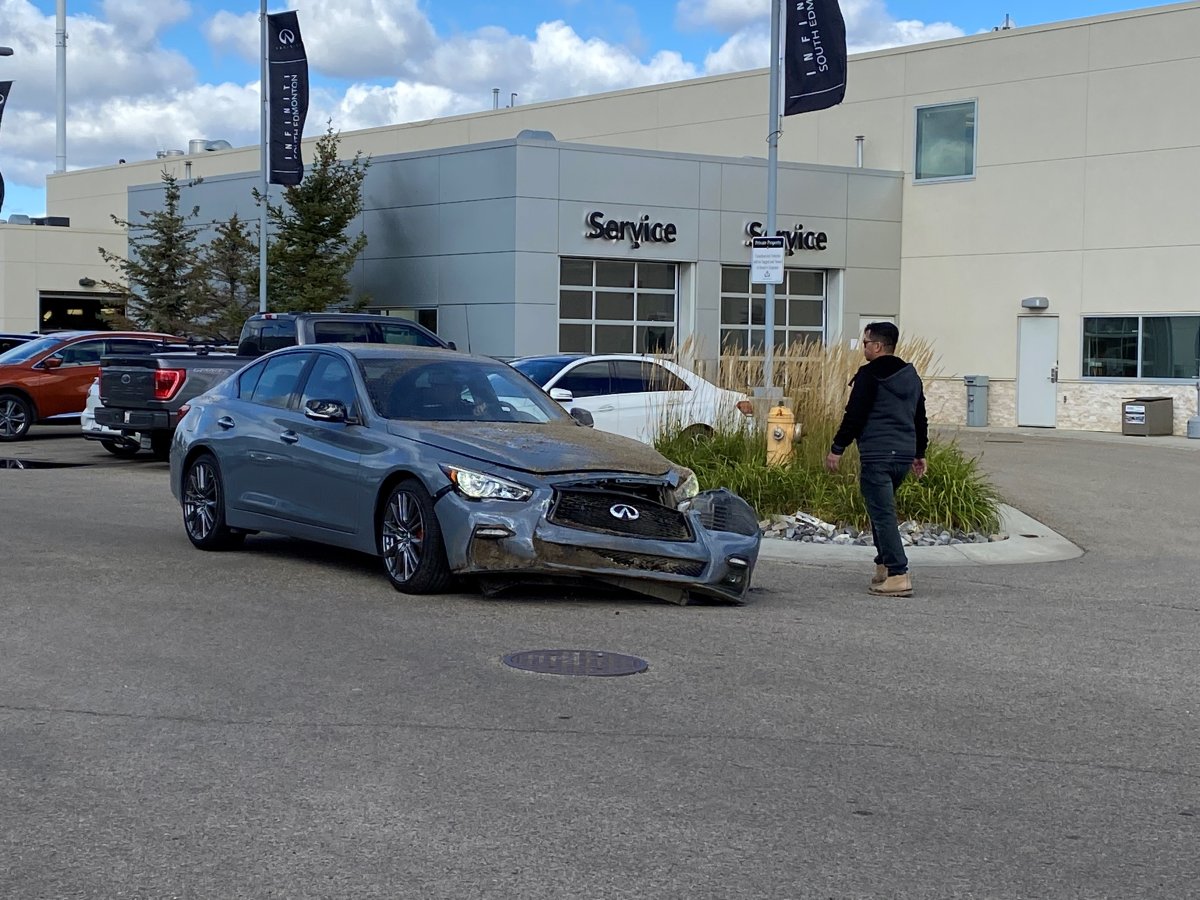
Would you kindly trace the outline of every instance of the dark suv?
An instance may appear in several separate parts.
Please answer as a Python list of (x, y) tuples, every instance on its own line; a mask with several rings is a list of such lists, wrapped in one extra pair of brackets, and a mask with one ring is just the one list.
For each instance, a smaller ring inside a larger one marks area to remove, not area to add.
[(244, 324), (237, 350), (239, 357), (254, 357), (296, 344), (333, 343), (366, 343), (456, 349), (454, 344), (443, 339), (433, 332), (410, 320), (367, 313), (262, 313), (250, 317)]

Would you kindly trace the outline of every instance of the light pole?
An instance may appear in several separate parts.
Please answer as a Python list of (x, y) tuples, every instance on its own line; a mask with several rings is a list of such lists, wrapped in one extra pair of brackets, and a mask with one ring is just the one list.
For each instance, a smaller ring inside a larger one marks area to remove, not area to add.
[[(5, 187), (2, 173), (0, 173), (0, 209), (2, 209), (5, 195)], [(7, 57), (13, 55), (13, 48), (6, 46), (0, 46), (0, 57)], [(2, 115), (4, 105), (7, 100), (6, 96), (0, 95), (0, 115)]]

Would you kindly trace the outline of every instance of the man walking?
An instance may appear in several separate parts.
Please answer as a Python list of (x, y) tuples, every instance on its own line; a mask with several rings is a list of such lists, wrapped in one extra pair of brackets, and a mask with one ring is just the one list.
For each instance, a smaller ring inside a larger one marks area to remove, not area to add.
[(912, 587), (896, 515), (895, 494), (910, 470), (918, 479), (925, 474), (928, 430), (922, 382), (914, 367), (894, 354), (899, 337), (898, 328), (890, 322), (869, 323), (861, 339), (866, 364), (860, 367), (851, 382), (852, 388), (844, 416), (825, 461), (828, 469), (836, 472), (846, 447), (857, 439), (861, 462), (860, 487), (871, 523), (876, 555), (876, 572), (869, 589), (872, 594), (895, 597), (911, 597)]

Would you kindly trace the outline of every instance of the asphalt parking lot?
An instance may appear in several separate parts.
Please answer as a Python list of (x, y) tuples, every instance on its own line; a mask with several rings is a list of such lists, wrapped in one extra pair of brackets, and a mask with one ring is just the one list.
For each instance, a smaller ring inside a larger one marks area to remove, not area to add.
[[(976, 431), (961, 436), (1010, 501), (1087, 551), (1072, 562), (915, 570), (913, 600), (868, 597), (869, 567), (764, 561), (750, 604), (678, 607), (616, 594), (535, 593), (487, 600), (474, 592), (413, 599), (394, 593), (373, 559), (261, 535), (233, 554), (203, 554), (189, 546), (167, 487), (165, 462), (118, 460), (64, 428), (36, 428), (31, 441), (0, 447), (0, 457), (86, 465), (0, 471), (0, 898), (542, 898), (1110, 898), (1195, 896), (1200, 870), (1200, 569), (1194, 532), (1200, 460), (1195, 441)], [(532, 675), (503, 666), (503, 654), (542, 647), (628, 652), (650, 662), (646, 673), (616, 679)]]

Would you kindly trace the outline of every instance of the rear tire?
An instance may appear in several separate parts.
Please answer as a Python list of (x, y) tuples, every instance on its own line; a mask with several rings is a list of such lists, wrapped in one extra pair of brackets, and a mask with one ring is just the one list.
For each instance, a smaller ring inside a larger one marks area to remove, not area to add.
[(377, 542), (389, 580), (397, 591), (412, 594), (436, 593), (445, 590), (451, 579), (443, 538), (430, 495), (421, 482), (415, 479), (407, 479), (392, 487), (380, 509), (377, 525)]
[(184, 473), (182, 483), (182, 507), (185, 530), (192, 544), (202, 550), (223, 550), (235, 548), (243, 542), (246, 535), (242, 532), (234, 532), (226, 524), (224, 506), (223, 484), (216, 458), (208, 453), (203, 453), (191, 461)]
[(119, 458), (126, 459), (132, 458), (139, 452), (140, 448), (139, 444), (131, 442), (112, 440), (104, 440), (100, 443), (106, 451)]
[(0, 441), (14, 441), (23, 439), (27, 434), (34, 421), (34, 413), (31, 405), (26, 399), (16, 394), (6, 393), (0, 395)]

